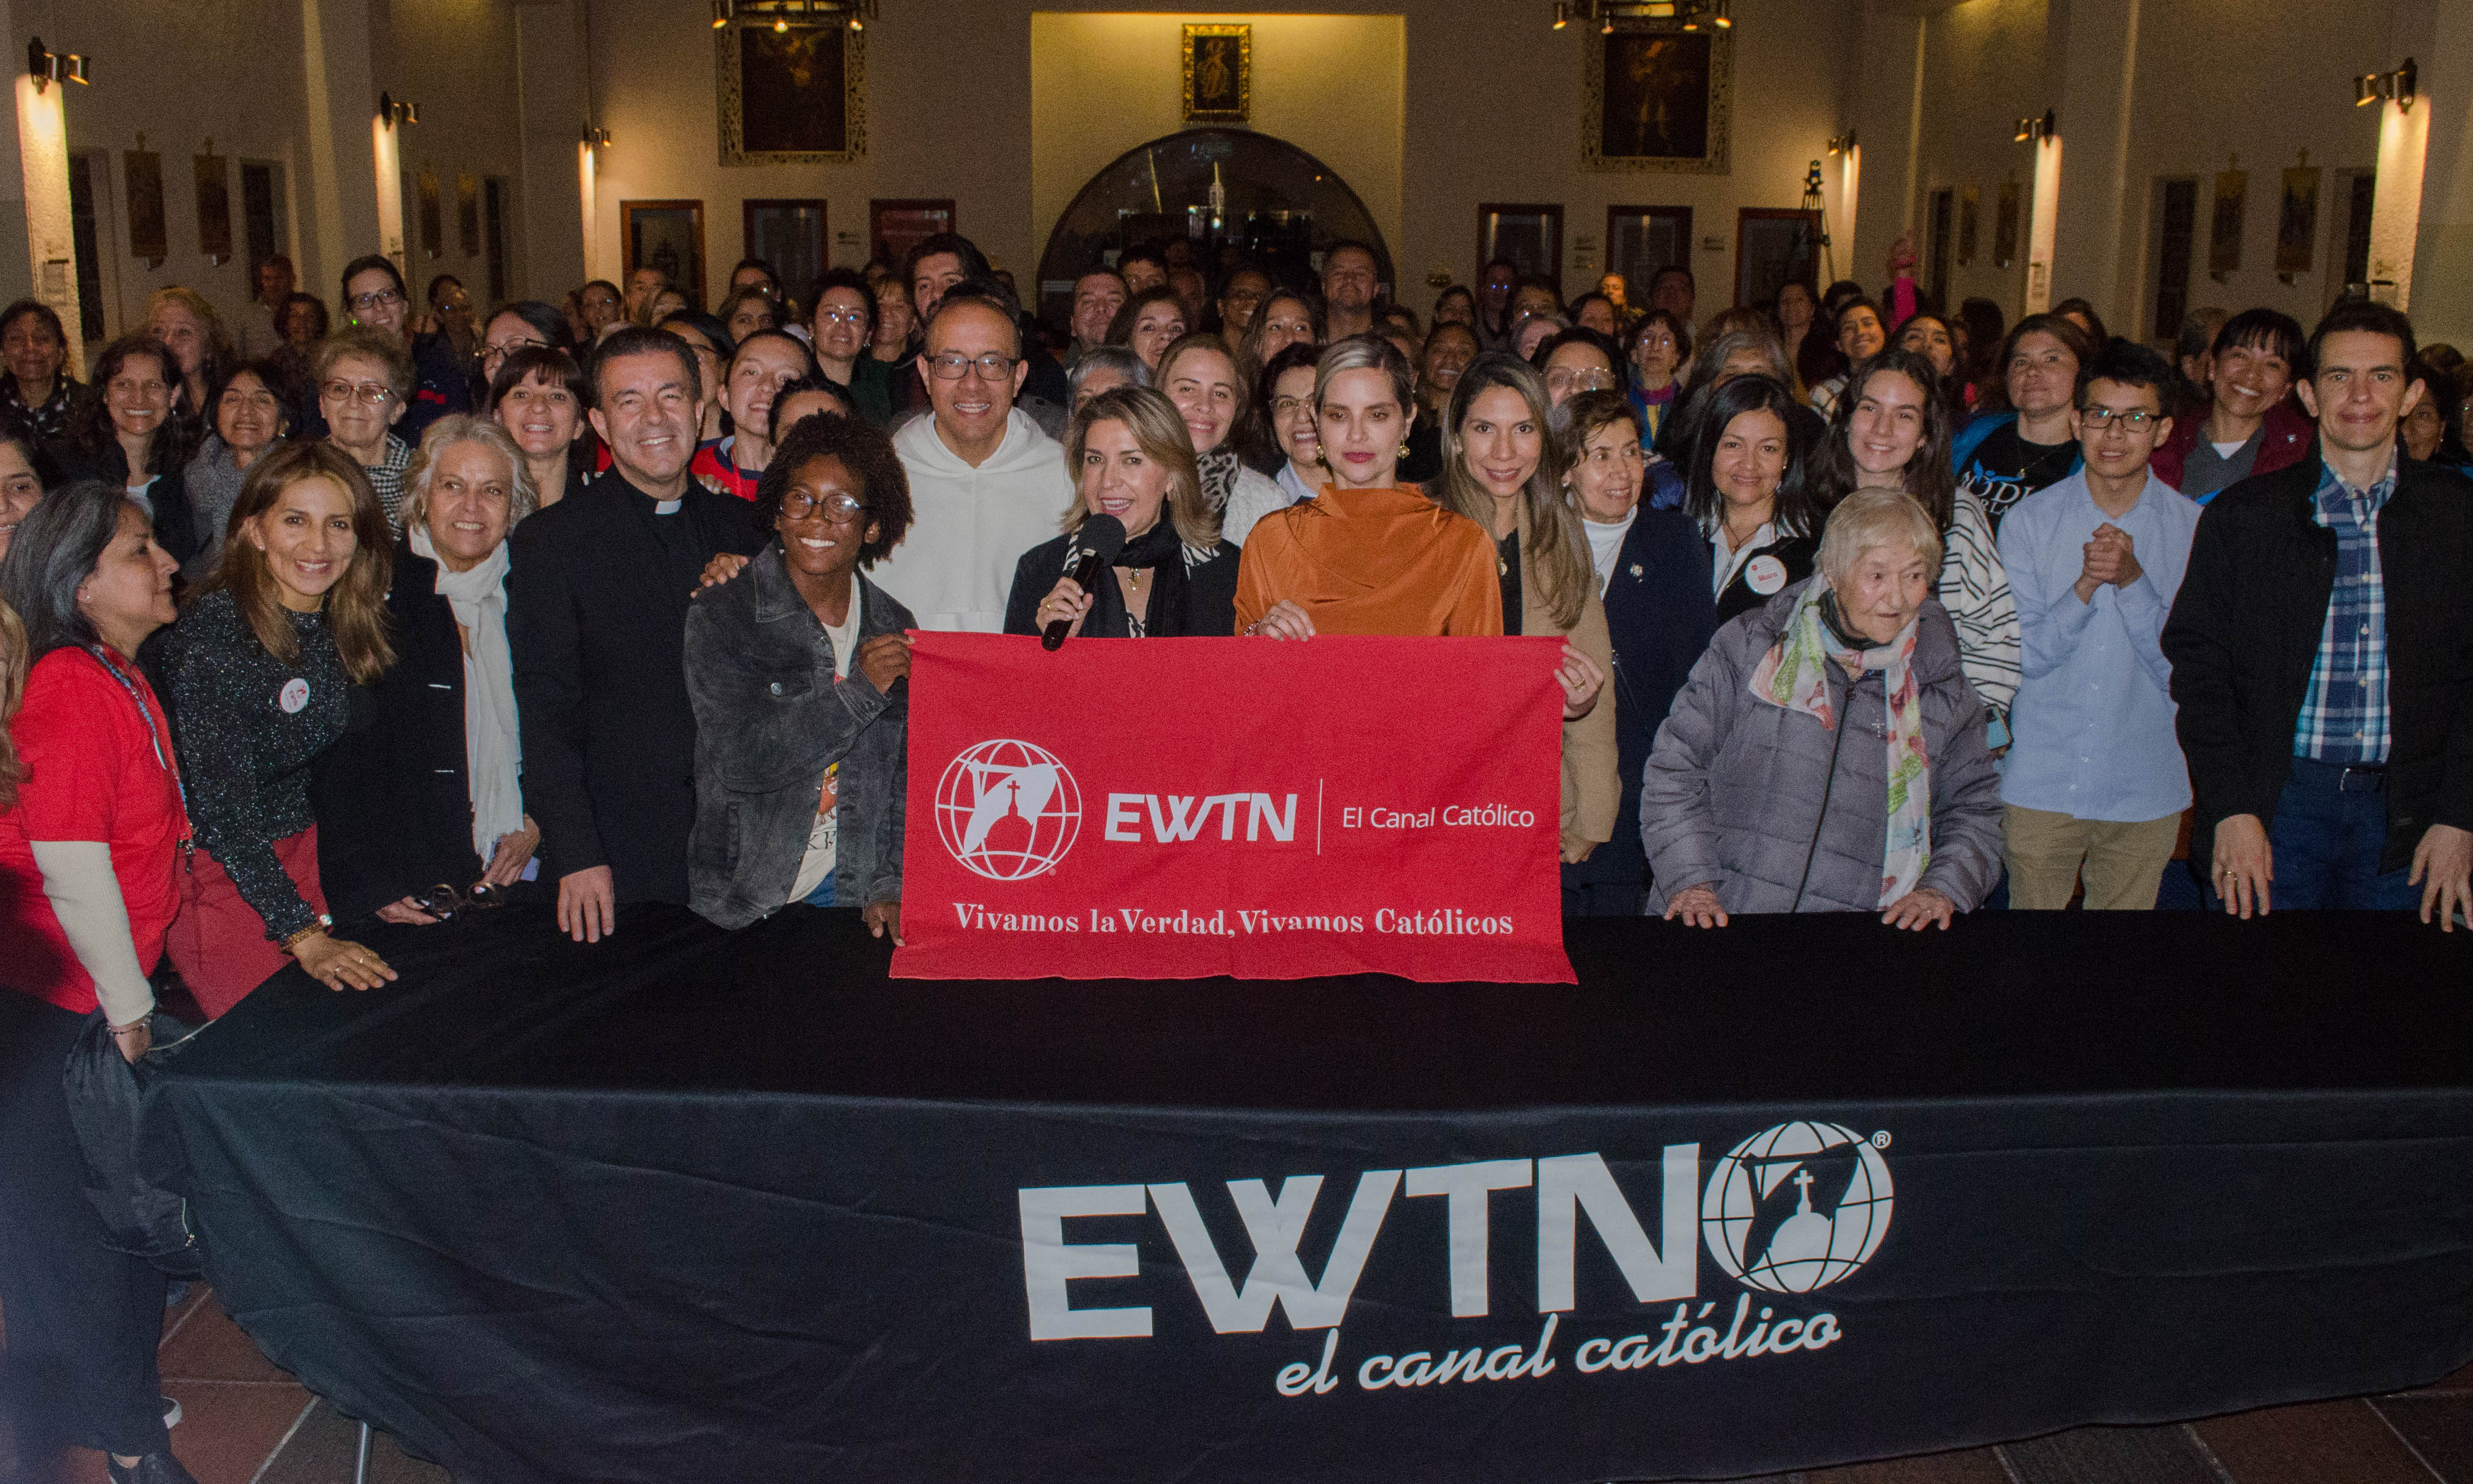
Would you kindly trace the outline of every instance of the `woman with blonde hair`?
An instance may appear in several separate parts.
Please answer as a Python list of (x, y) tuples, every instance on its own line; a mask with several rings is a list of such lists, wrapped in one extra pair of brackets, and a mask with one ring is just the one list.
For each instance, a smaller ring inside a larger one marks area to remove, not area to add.
[[(1059, 619), (1069, 620), (1068, 634), (1100, 637), (1226, 636), (1232, 633), (1238, 549), (1221, 539), (1220, 514), (1205, 497), (1186, 419), (1172, 401), (1152, 389), (1121, 386), (1092, 397), (1073, 417), (1065, 445), (1075, 491), (1060, 521), (1064, 534), (1026, 552), (1019, 562), (1009, 600), (1005, 633), (1033, 635)], [(1088, 590), (1073, 579), (1078, 535), (1087, 521), (1102, 515), (1120, 521), (1128, 538), (1119, 555)]]
[(1315, 497), (1264, 515), (1249, 532), (1238, 572), (1236, 620), (1244, 634), (1308, 639), (1317, 633), (1414, 635), (1503, 634), (1503, 610), (1492, 542), (1483, 526), (1397, 483), (1416, 408), (1409, 366), (1398, 347), (1378, 333), (1346, 337), (1326, 350), (1315, 368), (1314, 422), (1330, 480)]
[(1446, 410), (1439, 504), (1477, 522), (1496, 539), (1505, 634), (1558, 636), (1566, 640), (1557, 677), (1564, 690), (1561, 824), (1564, 863), (1585, 862), (1596, 847), (1610, 839), (1620, 803), (1615, 699), (1601, 691), (1613, 658), (1607, 625), (1587, 545), (1562, 485), (1567, 460), (1549, 423), (1549, 395), (1537, 371), (1506, 354), (1480, 354), (1460, 376)]
[(392, 533), (375, 492), (357, 462), (331, 443), (290, 441), (253, 463), (234, 506), (224, 554), (211, 580), (166, 638), (162, 660), (198, 850), (183, 882), (182, 911), (168, 943), (172, 958), (206, 1014), (219, 1017), (291, 957), (330, 988), (368, 989), (396, 976), (375, 952), (333, 936), (318, 871), (316, 823), (308, 796), (310, 765), (345, 730), (349, 686), (375, 684), (395, 662), (385, 601), (392, 577)]
[(386, 922), (425, 925), (452, 916), (464, 903), (506, 892), (525, 876), (540, 834), (522, 805), (520, 743), (506, 623), (507, 533), (533, 510), (537, 497), (524, 452), (506, 428), (486, 417), (452, 413), (431, 424), (408, 472), (404, 538), (395, 551), (386, 604), (396, 659), (355, 709), (347, 732), (312, 763), (311, 801), (318, 826), (320, 880), (334, 915), (348, 922), (372, 914)]
[(209, 300), (194, 290), (178, 284), (158, 289), (150, 297), (144, 330), (169, 350), (176, 362), (180, 380), (174, 399), (174, 411), (189, 428), (192, 446), (211, 428), (212, 413), (209, 396), (240, 359), (233, 342)]

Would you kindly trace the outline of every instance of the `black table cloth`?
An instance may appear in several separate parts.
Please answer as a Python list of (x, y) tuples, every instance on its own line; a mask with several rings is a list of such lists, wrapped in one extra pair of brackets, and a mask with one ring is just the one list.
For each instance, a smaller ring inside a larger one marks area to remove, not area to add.
[(1721, 1476), (1969, 1445), (2091, 1422), (2149, 1422), (2427, 1382), (2473, 1356), (2473, 1036), (2462, 940), (2376, 915), (1978, 914), (1947, 933), (1896, 934), (1864, 918), (1747, 919), (1714, 933), (1640, 921), (1572, 923), (1575, 987), (1395, 982), (896, 982), (853, 913), (795, 908), (735, 935), (664, 909), (633, 908), (601, 945), (571, 945), (527, 908), (372, 936), (403, 981), (369, 994), (332, 993), (290, 970), (171, 1056), (149, 1108), (155, 1156), (189, 1191), (220, 1300), (276, 1363), (473, 1484), (559, 1479), (1535, 1480)]

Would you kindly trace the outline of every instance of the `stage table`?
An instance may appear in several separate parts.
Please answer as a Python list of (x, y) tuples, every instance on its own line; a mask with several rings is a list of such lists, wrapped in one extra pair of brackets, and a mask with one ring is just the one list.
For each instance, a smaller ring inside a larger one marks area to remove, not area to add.
[(898, 982), (853, 913), (795, 907), (733, 935), (675, 910), (631, 909), (603, 945), (571, 945), (531, 908), (369, 936), (403, 977), (369, 994), (329, 993), (293, 969), (171, 1054), (149, 1089), (149, 1152), (188, 1192), (219, 1300), (278, 1365), (471, 1484), (565, 1480), (1507, 1481), (1725, 1476), (1980, 1444), (2089, 1423), (2147, 1423), (2426, 1383), (2473, 1357), (2473, 943), (2376, 915), (1979, 914), (1946, 933), (1897, 934), (1865, 918), (1745, 919), (1714, 933), (1638, 920), (1570, 924), (1576, 986), (1422, 985), (1377, 978), (1262, 982)]

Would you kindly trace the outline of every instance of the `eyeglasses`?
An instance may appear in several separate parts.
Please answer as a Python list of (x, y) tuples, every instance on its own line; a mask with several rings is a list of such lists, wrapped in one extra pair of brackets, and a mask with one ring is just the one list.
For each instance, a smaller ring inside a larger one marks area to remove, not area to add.
[(321, 388), (322, 397), (328, 400), (347, 401), (355, 399), (372, 407), (383, 406), (394, 395), (389, 387), (375, 383), (353, 383), (338, 379), (324, 383)]
[(450, 885), (442, 883), (412, 898), (412, 906), (444, 922), (468, 912), (495, 908), (504, 904), (504, 897), (497, 889), (486, 883), (475, 884), (468, 892), (460, 892)]
[(404, 295), (391, 289), (366, 293), (349, 297), (348, 306), (357, 311), (364, 311), (404, 301)]
[(1008, 377), (1018, 363), (1016, 358), (992, 353), (972, 358), (951, 353), (931, 357), (929, 363), (931, 373), (936, 379), (949, 381), (959, 380), (975, 368), (980, 379), (994, 381)]
[(2082, 426), (2098, 434), (2118, 423), (2132, 432), (2143, 432), (2159, 420), (2162, 414), (2140, 410), (2123, 412), (2100, 406), (2093, 406), (2082, 409), (2080, 416)]
[(550, 343), (540, 338), (526, 338), (484, 346), (483, 359), (487, 360), (492, 358), (502, 359), (517, 350), (527, 348), (546, 348)]
[(1271, 411), (1275, 419), (1284, 418), (1297, 412), (1309, 410), (1313, 404), (1310, 398), (1298, 396), (1279, 396), (1271, 402)]
[(818, 311), (816, 318), (819, 323), (824, 323), (860, 326), (865, 324), (868, 317), (864, 310), (849, 309), (829, 309)]
[(794, 521), (807, 519), (820, 513), (835, 523), (848, 523), (864, 513), (867, 507), (846, 494), (837, 492), (828, 495), (820, 501), (803, 491), (793, 491), (783, 498), (781, 510), (784, 516)]
[(1559, 370), (1549, 372), (1545, 379), (1549, 391), (1566, 390), (1576, 392), (1609, 390), (1617, 383), (1611, 372), (1601, 371), (1569, 371)]

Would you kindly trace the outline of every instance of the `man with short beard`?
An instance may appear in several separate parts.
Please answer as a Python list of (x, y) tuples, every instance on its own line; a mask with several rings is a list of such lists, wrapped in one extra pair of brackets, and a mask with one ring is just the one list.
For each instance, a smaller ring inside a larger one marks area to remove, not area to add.
[(694, 812), (694, 722), (684, 675), (685, 615), (703, 567), (719, 552), (753, 556), (763, 544), (745, 501), (702, 490), (689, 476), (702, 389), (695, 356), (677, 335), (628, 325), (610, 333), (592, 363), (596, 395), (589, 420), (612, 458), (612, 473), (521, 522), (511, 535), (507, 621), (519, 719), (526, 807), (542, 827), (543, 875), (557, 879), (559, 927), (582, 943), (614, 931), (617, 904), (641, 901), (687, 902), (686, 853)]
[(1069, 371), (1084, 352), (1104, 344), (1112, 322), (1129, 296), (1124, 278), (1113, 269), (1099, 268), (1082, 275), (1074, 283), (1069, 324), (1072, 340), (1065, 364)]
[(1370, 247), (1351, 239), (1330, 246), (1323, 258), (1322, 283), (1326, 308), (1326, 344), (1333, 344), (1349, 336), (1366, 332), (1374, 327), (1374, 308), (1380, 289), (1378, 261)]
[(893, 441), (911, 482), (915, 522), (906, 538), (869, 576), (912, 611), (922, 629), (1001, 633), (1013, 574), (1023, 552), (1054, 536), (1060, 508), (1071, 490), (1062, 447), (1014, 403), (1029, 374), (1019, 325), (1002, 299), (959, 288), (943, 297), (916, 365), (922, 390), (933, 412), (903, 426)]

